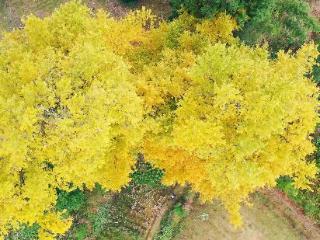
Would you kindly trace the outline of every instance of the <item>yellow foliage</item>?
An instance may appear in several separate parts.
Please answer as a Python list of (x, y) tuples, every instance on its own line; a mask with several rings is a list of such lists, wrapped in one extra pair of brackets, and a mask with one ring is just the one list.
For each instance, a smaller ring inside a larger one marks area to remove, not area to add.
[[(143, 115), (142, 99), (137, 95), (133, 80), (134, 76), (130, 73), (129, 66), (117, 52), (117, 47), (110, 49), (110, 45), (103, 36), (107, 33), (101, 22), (113, 21), (112, 24), (116, 24), (116, 20), (102, 19), (101, 14), (94, 19), (86, 8), (72, 1), (57, 11), (52, 16), (42, 20), (32, 16), (25, 20), (25, 29), (6, 34), (0, 45), (0, 158), (2, 162), (0, 166), (0, 235), (6, 234), (8, 228), (17, 228), (20, 223), (39, 223), (43, 229), (40, 233), (41, 238), (48, 239), (52, 236), (63, 233), (70, 227), (70, 221), (60, 220), (61, 216), (53, 211), (56, 200), (56, 188), (72, 190), (69, 186), (92, 189), (97, 182), (107, 189), (118, 190), (130, 181), (129, 174), (135, 162), (134, 154), (141, 141), (143, 133), (141, 122)], [(101, 28), (100, 34), (93, 26)], [(118, 26), (124, 30), (123, 22)]]
[(170, 23), (158, 21), (149, 10), (143, 9), (130, 13), (126, 18), (115, 20), (102, 10), (95, 15), (78, 3), (72, 1), (60, 8), (49, 17), (41, 19), (30, 15), (24, 22), (26, 27), (6, 34), (0, 43), (0, 237), (6, 235), (10, 229), (17, 229), (21, 223), (37, 223), (42, 227), (39, 231), (40, 239), (52, 239), (58, 234), (63, 234), (71, 225), (71, 219), (65, 219), (54, 208), (57, 188), (69, 191), (77, 187), (92, 189), (97, 182), (105, 188), (116, 191), (129, 182), (129, 175), (135, 163), (136, 153), (143, 152), (147, 160), (165, 171), (164, 184), (190, 184), (195, 191), (199, 192), (203, 201), (209, 201), (215, 198), (221, 199), (231, 216), (232, 223), (239, 224), (241, 220), (239, 213), (240, 204), (252, 192), (264, 186), (273, 186), (280, 175), (290, 175), (297, 178), (296, 185), (300, 187), (308, 187), (308, 179), (314, 176), (316, 171), (314, 164), (305, 162), (305, 156), (313, 152), (313, 146), (309, 137), (316, 123), (317, 89), (305, 75), (310, 69), (318, 52), (312, 44), (306, 45), (295, 54), (280, 52), (277, 59), (271, 60), (265, 48), (251, 48), (241, 45), (231, 32), (237, 28), (234, 20), (223, 14), (212, 20), (199, 20), (185, 13)]
[(209, 201), (215, 198), (221, 199), (231, 216), (231, 221), (237, 225), (242, 223), (239, 213), (240, 203), (244, 201), (250, 193), (264, 186), (274, 186), (277, 178), (281, 175), (289, 175), (295, 177), (297, 186), (307, 188), (309, 183), (308, 178), (314, 177), (316, 173), (316, 166), (305, 162), (305, 156), (312, 153), (314, 149), (309, 137), (313, 131), (317, 120), (316, 108), (317, 104), (317, 90), (313, 83), (304, 74), (310, 70), (317, 54), (315, 46), (307, 45), (301, 48), (294, 56), (280, 52), (277, 60), (270, 60), (265, 49), (261, 48), (252, 49), (245, 46), (237, 45), (227, 46), (221, 43), (217, 43), (206, 48), (205, 52), (198, 56), (196, 63), (190, 68), (186, 77), (189, 81), (189, 87), (176, 99), (175, 108), (170, 111), (163, 111), (158, 115), (153, 116), (155, 122), (164, 122), (160, 124), (152, 125), (146, 136), (144, 151), (146, 157), (156, 166), (165, 170), (164, 183), (171, 184), (190, 184), (194, 190), (200, 193), (202, 200)]

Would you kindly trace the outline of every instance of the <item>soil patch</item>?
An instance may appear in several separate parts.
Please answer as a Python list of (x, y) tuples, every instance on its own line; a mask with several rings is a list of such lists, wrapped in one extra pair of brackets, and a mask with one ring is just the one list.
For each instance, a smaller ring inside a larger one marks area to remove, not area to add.
[(203, 205), (199, 204), (195, 204), (189, 215), (185, 221), (184, 230), (174, 240), (290, 240), (311, 240), (320, 239), (319, 226), (302, 214), (301, 209), (279, 192), (276, 190), (268, 190), (253, 195), (252, 198), (253, 207), (243, 206), (241, 212), (243, 219), (243, 227), (240, 229), (235, 229), (229, 222), (228, 215), (223, 207), (219, 202)]

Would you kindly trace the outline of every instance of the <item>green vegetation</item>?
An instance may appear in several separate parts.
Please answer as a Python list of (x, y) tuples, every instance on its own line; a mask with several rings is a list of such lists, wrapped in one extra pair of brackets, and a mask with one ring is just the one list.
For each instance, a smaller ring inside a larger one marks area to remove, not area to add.
[(74, 233), (75, 231), (74, 235), (77, 240), (82, 240), (86, 238), (88, 234), (88, 232), (87, 225), (85, 224), (81, 224), (76, 227)]
[(305, 213), (309, 216), (313, 218), (318, 222), (320, 223), (320, 189), (315, 188), (313, 191), (301, 190), (295, 188), (291, 179), (287, 177), (283, 177), (278, 180), (278, 187), (288, 195), (288, 197), (295, 201), (297, 204), (303, 208)]
[[(317, 59), (317, 61), (318, 65), (315, 65), (313, 69), (313, 74), (312, 72), (314, 80), (317, 84), (319, 87), (320, 83), (320, 54)], [(319, 34), (315, 37), (315, 41), (318, 45), (318, 49), (320, 52), (320, 34)]]
[(126, 202), (130, 199), (117, 199), (117, 201), (113, 201), (110, 203), (105, 204), (99, 207), (97, 212), (93, 214), (89, 214), (88, 219), (92, 227), (92, 235), (90, 235), (99, 239), (114, 239), (139, 239), (139, 232), (134, 229), (130, 228), (130, 223), (128, 220), (127, 216), (129, 208), (128, 209), (129, 204), (131, 206), (129, 202)]
[(140, 161), (137, 162), (137, 170), (131, 174), (132, 183), (135, 185), (147, 185), (154, 188), (162, 187), (161, 180), (163, 176), (164, 172), (161, 169), (155, 168), (149, 163), (140, 160)]
[(137, 2), (137, 0), (119, 0), (122, 1), (123, 3), (130, 4), (134, 4), (132, 3), (136, 4)]
[[(147, 207), (152, 207), (158, 202), (157, 198), (167, 194), (167, 190), (161, 183), (161, 179), (163, 175), (163, 171), (152, 167), (149, 163), (139, 160), (136, 165), (136, 169), (132, 174), (132, 180), (130, 184), (120, 192), (116, 194), (111, 194), (105, 191), (98, 183), (92, 192), (86, 190), (82, 191), (79, 189), (69, 192), (58, 190), (58, 199), (56, 207), (59, 211), (66, 211), (67, 215), (72, 216), (75, 220), (72, 227), (62, 239), (69, 240), (82, 240), (88, 237), (96, 239), (129, 240), (136, 240), (140, 239), (140, 233), (145, 230), (139, 226), (144, 222), (139, 222), (144, 216), (138, 216), (140, 211)], [(38, 232), (39, 226), (36, 225), (30, 226), (23, 225), (19, 231), (13, 232), (7, 237), (7, 240), (25, 240), (38, 239)], [(179, 215), (180, 208), (177, 206), (174, 211)], [(137, 207), (135, 215), (132, 215), (132, 210)]]
[[(74, 239), (81, 240), (87, 237), (92, 237), (96, 239), (129, 240), (135, 240), (140, 239), (141, 231), (144, 231), (140, 227), (143, 223), (139, 222), (140, 216), (133, 215), (132, 209), (137, 208), (137, 212), (134, 214), (138, 214), (144, 204), (142, 199), (149, 195), (148, 202), (153, 198), (149, 196), (154, 194), (155, 189), (165, 189), (163, 185), (160, 183), (163, 173), (160, 169), (154, 168), (148, 163), (141, 160), (136, 164), (136, 170), (132, 174), (132, 182), (118, 194), (111, 194), (108, 198), (108, 193), (103, 190), (100, 185), (97, 185), (93, 192), (84, 192), (77, 190), (70, 193), (60, 192), (57, 207), (60, 210), (65, 209), (77, 219), (69, 233), (67, 239)], [(150, 204), (154, 204), (155, 201)]]
[(76, 212), (80, 210), (86, 203), (86, 198), (87, 198), (84, 192), (78, 189), (75, 190), (70, 192), (67, 192), (59, 190), (58, 191), (58, 200), (56, 206), (56, 208), (60, 211), (67, 210), (68, 213), (71, 214)]
[(132, 227), (131, 228), (132, 223), (128, 217), (128, 215), (134, 201), (132, 199), (133, 195), (128, 194), (126, 189), (114, 196), (105, 191), (98, 185), (92, 192), (86, 191), (85, 193), (77, 190), (71, 194), (63, 194), (63, 196), (59, 202), (60, 206), (69, 211), (75, 220), (72, 227), (63, 239), (70, 240), (76, 239), (78, 240), (82, 240), (88, 237), (96, 239), (133, 240), (139, 239), (139, 232)]
[(242, 0), (230, 0), (232, 1), (218, 0), (209, 1), (203, 0), (171, 0), (173, 11), (173, 16), (177, 16), (181, 7), (197, 17), (201, 17), (210, 18), (221, 12), (225, 12), (236, 18), (240, 28), (236, 35), (247, 44), (251, 45), (268, 43), (273, 53), (281, 49), (291, 49), (295, 50), (301, 46), (308, 38), (308, 33), (319, 31), (319, 26), (316, 20), (310, 14), (310, 6), (303, 0), (254, 0), (250, 1)]
[(39, 226), (35, 224), (31, 226), (24, 225), (22, 226), (21, 227), (19, 231), (10, 233), (6, 238), (6, 240), (33, 240), (38, 239), (38, 232)]
[(174, 206), (165, 216), (162, 220), (161, 223), (161, 228), (157, 235), (154, 238), (154, 240), (168, 240), (172, 239), (179, 233), (183, 226), (183, 221), (184, 219), (187, 215), (186, 211), (183, 208), (183, 206), (181, 202), (177, 202)]
[(140, 233), (144, 230), (139, 227), (144, 224), (139, 221), (140, 217), (136, 215), (132, 216), (132, 210), (135, 206), (138, 208), (135, 214), (139, 214), (139, 211), (144, 209), (138, 204), (143, 204), (143, 198), (149, 196), (148, 202), (152, 200), (151, 194), (157, 189), (164, 189), (164, 186), (160, 183), (163, 173), (160, 169), (153, 168), (150, 164), (141, 160), (137, 162), (136, 170), (132, 174), (132, 183), (117, 194), (112, 194), (106, 199), (108, 193), (103, 190), (99, 184), (92, 192), (85, 192), (77, 190), (70, 193), (62, 192), (59, 193), (59, 200), (57, 206), (59, 210), (67, 209), (77, 220), (68, 234), (66, 239), (74, 239), (81, 240), (87, 237), (92, 237), (96, 239), (129, 240), (135, 240), (140, 239)]

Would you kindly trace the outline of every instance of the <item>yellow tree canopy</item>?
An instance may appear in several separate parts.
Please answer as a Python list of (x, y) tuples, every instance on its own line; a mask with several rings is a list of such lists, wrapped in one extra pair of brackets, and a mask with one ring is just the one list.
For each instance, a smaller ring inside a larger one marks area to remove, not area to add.
[(240, 224), (239, 203), (247, 198), (248, 194), (263, 186), (274, 186), (279, 175), (289, 175), (297, 178), (296, 185), (303, 188), (308, 187), (308, 178), (316, 175), (316, 168), (314, 164), (305, 162), (305, 156), (313, 152), (313, 146), (309, 136), (314, 129), (317, 118), (315, 111), (317, 103), (316, 97), (317, 89), (304, 75), (312, 65), (309, 57), (314, 54), (314, 46), (304, 46), (294, 57), (280, 52), (277, 60), (271, 62), (265, 49), (252, 49), (242, 46), (227, 46), (223, 44), (216, 44), (208, 47), (204, 53), (198, 57), (196, 63), (188, 72), (190, 87), (176, 103), (174, 108), (154, 116), (154, 125), (145, 139), (144, 154), (152, 163), (165, 170), (164, 182), (169, 185), (177, 182), (182, 185), (188, 183), (198, 192), (203, 200), (221, 199), (225, 206), (231, 214), (231, 220), (236, 224)]
[(133, 81), (134, 76), (130, 73), (128, 65), (110, 49), (108, 44), (96, 30), (91, 28), (105, 19), (92, 18), (88, 9), (73, 2), (63, 7), (50, 17), (43, 20), (31, 16), (25, 22), (25, 28), (6, 35), (0, 44), (0, 189), (0, 231), (3, 236), (9, 227), (16, 228), (18, 223), (39, 223), (43, 230), (40, 236), (49, 237), (49, 233), (64, 233), (70, 225), (70, 220), (60, 218), (61, 213), (56, 213), (53, 208), (57, 199), (56, 188), (71, 190), (76, 187), (81, 188), (85, 186), (91, 190), (97, 182), (107, 189), (117, 190), (129, 182), (129, 174), (135, 162), (133, 155), (142, 138), (141, 122), (143, 115), (142, 99), (137, 95)]
[(177, 183), (191, 185), (194, 191), (199, 192), (204, 201), (216, 198), (222, 200), (236, 225), (240, 222), (239, 205), (252, 192), (263, 186), (273, 186), (280, 175), (296, 176), (297, 187), (308, 187), (308, 180), (316, 174), (315, 164), (305, 162), (305, 156), (313, 152), (310, 136), (317, 120), (316, 108), (317, 89), (306, 76), (314, 62), (317, 52), (313, 45), (305, 45), (296, 54), (279, 52), (277, 60), (271, 60), (265, 48), (251, 48), (243, 46), (231, 33), (237, 27), (234, 20), (223, 14), (212, 20), (200, 20), (184, 14), (172, 22), (160, 22), (146, 9), (128, 14), (124, 19), (115, 20), (103, 11), (94, 14), (85, 7), (75, 2), (70, 2), (54, 12), (52, 16), (42, 19), (32, 16), (25, 19), (25, 28), (5, 34), (0, 44), (0, 237), (23, 223), (37, 223), (41, 226), (40, 239), (51, 239), (58, 234), (62, 234), (70, 227), (71, 219), (66, 219), (54, 209), (57, 188), (68, 191), (84, 187), (92, 189), (96, 182), (110, 190), (118, 190), (130, 181), (129, 175), (134, 165), (136, 153), (142, 152), (148, 161), (165, 171), (164, 183), (169, 185)]

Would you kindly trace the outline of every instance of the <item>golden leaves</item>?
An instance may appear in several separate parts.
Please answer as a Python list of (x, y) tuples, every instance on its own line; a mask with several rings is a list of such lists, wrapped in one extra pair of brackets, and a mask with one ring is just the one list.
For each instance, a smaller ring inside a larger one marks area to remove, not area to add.
[(309, 136), (316, 123), (317, 89), (305, 75), (313, 64), (317, 52), (313, 45), (306, 45), (295, 54), (280, 52), (277, 59), (271, 61), (265, 48), (250, 48), (240, 44), (231, 34), (236, 27), (235, 20), (222, 13), (216, 19), (201, 21), (185, 13), (172, 22), (157, 22), (149, 10), (143, 9), (117, 21), (101, 11), (95, 16), (85, 7), (72, 1), (45, 19), (30, 17), (25, 20), (25, 28), (5, 35), (0, 45), (0, 236), (6, 234), (9, 228), (17, 228), (20, 223), (41, 223), (40, 239), (53, 239), (56, 234), (63, 234), (71, 224), (70, 219), (63, 219), (53, 208), (56, 201), (56, 188), (71, 190), (68, 186), (92, 189), (97, 182), (109, 190), (118, 190), (130, 181), (129, 175), (135, 162), (136, 152), (143, 151), (146, 159), (165, 171), (164, 184), (191, 184), (194, 191), (199, 192), (203, 201), (209, 201), (215, 198), (221, 199), (230, 213), (233, 223), (240, 224), (239, 208), (250, 192), (264, 186), (272, 186), (280, 175), (289, 175), (297, 177), (297, 187), (308, 187), (308, 180), (315, 175), (315, 165), (304, 162), (304, 157), (314, 151)]
[[(95, 22), (102, 19), (90, 16), (88, 9), (78, 3), (72, 2), (65, 5), (51, 16), (42, 20), (32, 17), (25, 21), (25, 29), (20, 30), (21, 35), (9, 34), (1, 42), (0, 73), (0, 108), (2, 113), (0, 117), (0, 155), (1, 161), (0, 176), (2, 188), (0, 195), (1, 226), (16, 228), (22, 223), (39, 223), (42, 228), (39, 233), (41, 239), (51, 239), (57, 234), (63, 234), (70, 226), (70, 220), (61, 220), (60, 213), (56, 213), (53, 207), (56, 201), (56, 187), (70, 190), (66, 186), (71, 183), (75, 187), (92, 189), (97, 182), (108, 189), (117, 190), (129, 182), (129, 175), (134, 164), (134, 153), (140, 144), (143, 133), (141, 125), (143, 114), (142, 100), (137, 96), (135, 87), (132, 82), (133, 77), (129, 70), (129, 64), (116, 53), (116, 49), (111, 49), (103, 36), (106, 33), (100, 23), (101, 30), (99, 36), (93, 33), (91, 27), (95, 28)], [(6, 230), (1, 228), (0, 235), (6, 234)], [(141, 16), (142, 12), (135, 16)]]
[[(147, 144), (144, 148), (147, 159), (151, 159), (152, 163), (165, 170), (166, 174), (164, 178), (165, 183), (170, 184), (177, 182), (181, 184), (190, 183), (194, 191), (199, 191), (202, 200), (221, 199), (231, 216), (233, 224), (241, 224), (239, 212), (240, 203), (244, 201), (250, 192), (254, 191), (263, 186), (273, 186), (280, 175), (289, 175), (297, 178), (296, 183), (298, 187), (308, 187), (309, 179), (315, 176), (316, 170), (314, 163), (308, 164), (304, 161), (305, 156), (313, 152), (313, 145), (310, 141), (309, 135), (314, 129), (317, 119), (316, 109), (317, 103), (315, 86), (304, 74), (310, 70), (316, 55), (314, 45), (304, 47), (294, 55), (281, 53), (278, 59), (270, 60), (264, 49), (257, 48), (253, 49), (240, 45), (227, 46), (219, 42), (206, 48), (203, 54), (198, 56), (197, 62), (188, 68), (188, 83), (180, 96), (176, 99), (175, 107), (168, 112), (164, 111), (153, 117), (157, 121), (163, 121), (165, 115), (171, 120), (149, 131), (149, 136)], [(193, 166), (199, 166), (196, 171)]]

